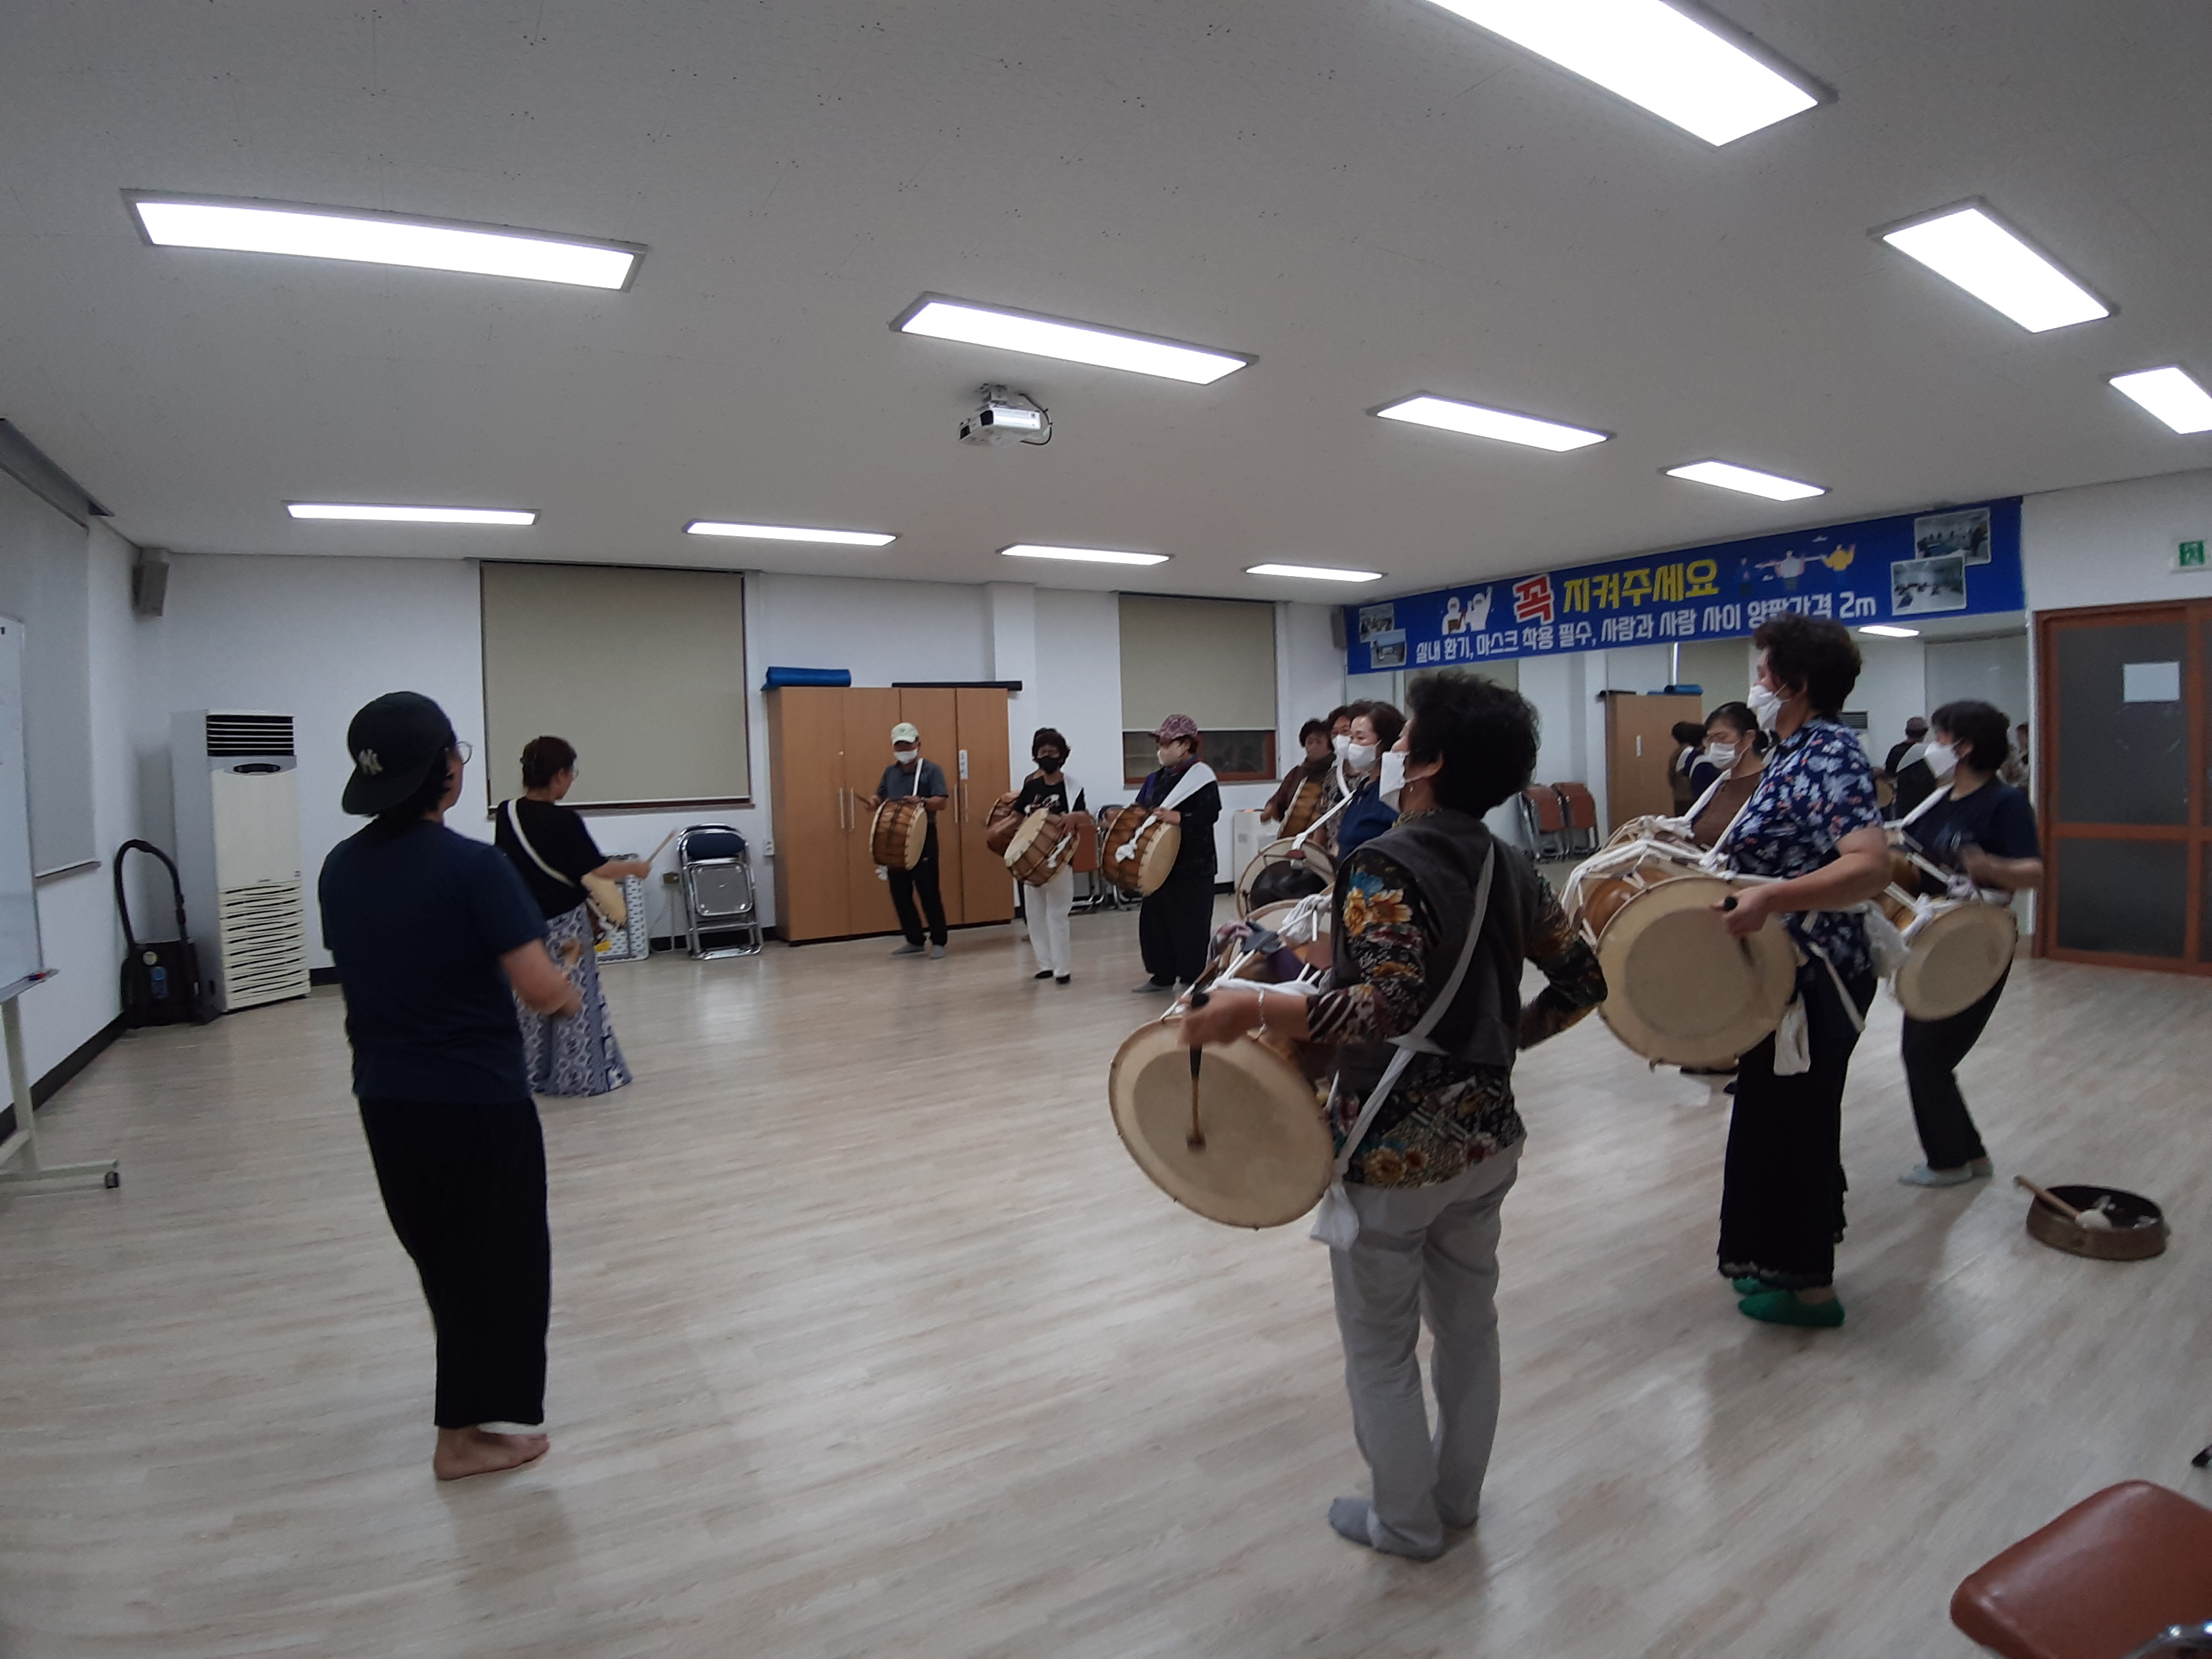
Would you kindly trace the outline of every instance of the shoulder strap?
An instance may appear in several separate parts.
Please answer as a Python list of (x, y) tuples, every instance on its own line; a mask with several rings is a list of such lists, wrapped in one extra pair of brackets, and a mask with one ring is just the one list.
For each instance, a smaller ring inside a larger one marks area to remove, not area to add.
[(1164, 799), (1158, 804), (1158, 810), (1172, 810), (1206, 785), (1214, 782), (1217, 775), (1210, 766), (1202, 761), (1194, 761)]
[(579, 885), (574, 880), (550, 865), (538, 852), (521, 829), (514, 799), (502, 803), (502, 811), (508, 826), (524, 851), (535, 864), (549, 876), (570, 888)]
[(1901, 829), (1911, 825), (1932, 809), (1936, 804), (1950, 797), (1951, 787), (1948, 782), (1939, 782), (1939, 787), (1921, 802), (1904, 818), (1897, 822), (1897, 827)]

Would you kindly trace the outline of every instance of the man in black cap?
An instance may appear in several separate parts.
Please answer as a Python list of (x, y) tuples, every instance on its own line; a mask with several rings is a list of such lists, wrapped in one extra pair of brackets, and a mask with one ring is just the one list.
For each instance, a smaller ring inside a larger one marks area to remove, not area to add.
[(550, 1264), (544, 1147), (513, 997), (543, 1013), (574, 1014), (578, 993), (546, 952), (541, 910), (503, 853), (444, 828), (443, 813), (459, 799), (468, 750), (436, 702), (412, 691), (380, 696), (356, 714), (347, 733), (355, 769), (343, 795), (343, 810), (373, 821), (328, 854), (318, 884), (325, 933), (344, 995), (356, 1094), (388, 1217), (418, 1271), (437, 1334), (434, 1474), (443, 1480), (519, 1467), (541, 1458)]

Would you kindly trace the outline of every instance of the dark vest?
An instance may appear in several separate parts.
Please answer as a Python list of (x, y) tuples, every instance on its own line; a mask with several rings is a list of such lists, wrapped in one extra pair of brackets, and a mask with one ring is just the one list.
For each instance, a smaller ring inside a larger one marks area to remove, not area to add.
[[(1448, 807), (1400, 823), (1365, 844), (1351, 861), (1355, 869), (1370, 852), (1389, 858), (1409, 873), (1419, 892), (1407, 897), (1433, 915), (1440, 936), (1429, 952), (1423, 995), (1424, 1008), (1443, 993), (1464, 945), (1485, 853), (1496, 847), (1495, 866), (1483, 929), (1459, 992), (1429, 1036), (1447, 1057), (1464, 1064), (1510, 1069), (1517, 1052), (1521, 981), (1528, 931), (1537, 914), (1537, 876), (1523, 854), (1493, 837), (1477, 817)], [(1343, 1044), (1338, 1054), (1343, 1082), (1363, 1096), (1376, 1084), (1396, 1050), (1388, 1042)], [(1334, 921), (1337, 939), (1346, 938), (1342, 911), (1346, 886), (1340, 876)]]

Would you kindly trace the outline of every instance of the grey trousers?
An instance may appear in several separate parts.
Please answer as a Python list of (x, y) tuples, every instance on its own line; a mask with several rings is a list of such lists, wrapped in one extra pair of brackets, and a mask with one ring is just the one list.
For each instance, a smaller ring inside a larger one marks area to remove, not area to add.
[[(1390, 1553), (1427, 1557), (1442, 1550), (1444, 1528), (1474, 1525), (1493, 1442), (1500, 1400), (1500, 1364), (1495, 1304), (1502, 1201), (1517, 1176), (1519, 1145), (1440, 1184), (1401, 1188), (1346, 1186), (1360, 1220), (1360, 1234), (1349, 1250), (1330, 1251), (1335, 1303), (1357, 1439), (1372, 1474), (1371, 1544)], [(1424, 1314), (1434, 1335), (1432, 1382), (1439, 1409), (1433, 1436), (1427, 1420), (1416, 1345)]]

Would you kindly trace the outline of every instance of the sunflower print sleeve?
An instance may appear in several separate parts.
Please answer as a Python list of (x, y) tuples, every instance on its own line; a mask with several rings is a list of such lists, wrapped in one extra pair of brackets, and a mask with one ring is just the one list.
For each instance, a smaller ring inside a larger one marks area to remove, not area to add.
[(1548, 982), (1536, 998), (1522, 1007), (1519, 1024), (1519, 1048), (1528, 1048), (1574, 1024), (1606, 998), (1607, 989), (1595, 951), (1569, 921), (1547, 881), (1538, 876), (1537, 925), (1528, 933), (1527, 956), (1545, 975)]
[(1316, 1041), (1329, 1042), (1381, 1042), (1412, 1030), (1422, 1017), (1428, 957), (1434, 943), (1434, 925), (1407, 872), (1385, 856), (1363, 854), (1343, 872), (1342, 929), (1334, 946), (1340, 964), (1336, 978), (1354, 982), (1320, 996), (1308, 1012), (1309, 1027)]

